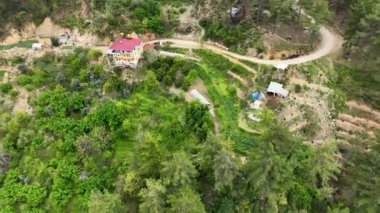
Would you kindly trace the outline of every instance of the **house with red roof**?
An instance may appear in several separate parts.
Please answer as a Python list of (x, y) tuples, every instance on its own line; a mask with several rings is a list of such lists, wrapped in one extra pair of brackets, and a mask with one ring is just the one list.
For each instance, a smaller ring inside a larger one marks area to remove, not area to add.
[(136, 68), (141, 57), (143, 52), (143, 45), (144, 47), (143, 41), (139, 38), (131, 38), (133, 37), (129, 35), (125, 38), (126, 37), (120, 37), (115, 40), (108, 49), (106, 55), (111, 59), (111, 63), (115, 66), (120, 67), (125, 67)]

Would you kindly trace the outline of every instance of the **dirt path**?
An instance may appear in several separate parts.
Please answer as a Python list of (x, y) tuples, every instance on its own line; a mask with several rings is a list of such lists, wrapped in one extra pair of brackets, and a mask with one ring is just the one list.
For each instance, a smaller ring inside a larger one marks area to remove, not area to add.
[(321, 35), (321, 42), (318, 48), (314, 51), (307, 55), (301, 56), (297, 58), (292, 59), (280, 60), (273, 60), (261, 59), (254, 57), (242, 55), (226, 50), (211, 44), (197, 42), (197, 41), (184, 40), (180, 39), (162, 39), (154, 40), (147, 43), (171, 43), (173, 47), (192, 49), (204, 49), (209, 50), (215, 53), (224, 55), (231, 61), (238, 59), (242, 60), (246, 60), (254, 63), (261, 64), (273, 65), (286, 64), (290, 65), (295, 64), (300, 64), (316, 60), (323, 57), (335, 52), (341, 48), (343, 42), (341, 38), (325, 27), (321, 27), (319, 31)]
[[(259, 59), (259, 58), (242, 55), (223, 49), (214, 45), (201, 42), (204, 34), (204, 31), (201, 27), (202, 31), (200, 38), (196, 41), (187, 40), (181, 39), (160, 39), (149, 42), (154, 43), (158, 42), (163, 43), (172, 43), (174, 47), (193, 49), (206, 49), (211, 51), (215, 53), (221, 54), (225, 56), (231, 61), (237, 59), (250, 61), (254, 63), (261, 64), (273, 65), (286, 64), (290, 65), (295, 64), (300, 64), (316, 60), (323, 57), (328, 55), (337, 51), (341, 48), (343, 44), (343, 40), (341, 36), (337, 34), (333, 31), (324, 26), (320, 26), (319, 33), (321, 37), (321, 41), (317, 48), (312, 52), (310, 54), (301, 56), (296, 58), (283, 60), (275, 60)], [(292, 8), (295, 12), (299, 13), (304, 17), (310, 20), (311, 23), (315, 24), (315, 19), (307, 14), (299, 5), (297, 0), (295, 0)]]
[(239, 75), (231, 71), (226, 72), (231, 76), (236, 79), (240, 82), (246, 87), (248, 87), (249, 83), (248, 85), (248, 81), (243, 78)]
[(16, 88), (19, 93), (16, 101), (13, 108), (13, 113), (21, 112), (25, 112), (29, 114), (32, 114), (32, 107), (28, 104), (29, 94), (26, 90), (20, 87), (18, 87)]

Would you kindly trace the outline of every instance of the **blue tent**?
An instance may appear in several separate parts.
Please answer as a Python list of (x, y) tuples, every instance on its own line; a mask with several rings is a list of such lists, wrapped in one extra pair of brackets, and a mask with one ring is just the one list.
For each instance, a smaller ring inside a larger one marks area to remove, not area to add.
[(261, 93), (258, 91), (256, 91), (251, 94), (251, 98), (254, 100), (260, 100), (261, 98)]

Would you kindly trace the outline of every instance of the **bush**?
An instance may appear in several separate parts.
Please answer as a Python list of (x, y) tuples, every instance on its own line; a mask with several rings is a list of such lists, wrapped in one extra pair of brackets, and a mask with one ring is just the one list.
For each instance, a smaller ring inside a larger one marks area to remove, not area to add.
[(34, 90), (35, 87), (31, 84), (28, 84), (24, 86), (25, 89), (30, 92), (30, 91)]
[(15, 56), (10, 59), (12, 65), (21, 64), (25, 62), (25, 59), (23, 57), (19, 56)]
[(32, 83), (32, 77), (28, 75), (23, 75), (25, 74), (21, 75), (17, 78), (17, 83), (22, 86), (25, 86), (31, 83)]
[(181, 14), (184, 13), (186, 10), (186, 8), (182, 7), (182, 9), (181, 7), (179, 11)]
[(4, 84), (0, 84), (0, 91), (3, 93), (8, 94), (13, 88), (13, 86), (9, 83), (2, 83)]
[(295, 87), (295, 91), (296, 93), (300, 93), (302, 90), (302, 86), (298, 84), (296, 84)]
[(61, 44), (59, 44), (59, 39), (55, 37), (51, 37), (50, 40), (51, 40), (51, 44), (53, 47), (57, 47)]
[(90, 60), (97, 60), (104, 54), (100, 51), (95, 49), (90, 49), (87, 54), (87, 58)]
[(20, 64), (22, 65), (18, 65), (17, 67), (18, 71), (22, 74), (25, 74), (30, 71), (30, 69), (24, 65)]
[(11, 90), (13, 91), (10, 91), (9, 95), (12, 97), (17, 97), (18, 96), (18, 92), (15, 90)]
[(1, 81), (4, 76), (6, 72), (7, 71), (1, 70), (0, 71), (0, 79)]

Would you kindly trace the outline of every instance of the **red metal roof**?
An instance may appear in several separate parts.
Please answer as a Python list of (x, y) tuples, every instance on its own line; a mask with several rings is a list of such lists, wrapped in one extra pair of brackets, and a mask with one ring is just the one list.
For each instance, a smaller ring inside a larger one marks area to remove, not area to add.
[(133, 38), (129, 39), (125, 38), (117, 38), (114, 43), (110, 46), (110, 49), (114, 50), (129, 51), (129, 52), (133, 50), (134, 48), (142, 43), (141, 39), (137, 38)]

